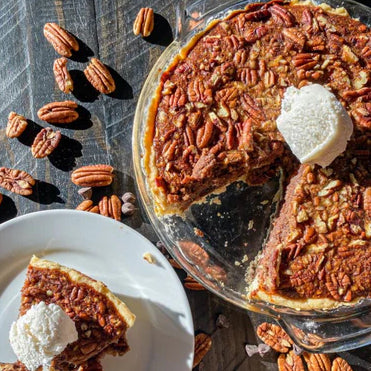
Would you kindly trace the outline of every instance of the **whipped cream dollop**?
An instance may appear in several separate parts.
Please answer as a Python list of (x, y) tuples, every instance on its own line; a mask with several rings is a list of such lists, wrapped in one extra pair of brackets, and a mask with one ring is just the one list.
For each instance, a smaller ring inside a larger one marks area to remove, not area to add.
[(344, 108), (334, 95), (324, 87), (318, 84), (306, 85), (300, 89), (293, 87), (289, 87), (285, 92), (281, 107), (281, 113), (277, 120), (277, 126), (293, 153), (302, 163), (317, 164), (323, 167), (330, 165), (336, 157), (345, 151), (347, 143), (351, 136), (353, 131), (353, 124), (350, 117)]
[(10, 343), (19, 360), (24, 364), (29, 371), (35, 371), (39, 366), (43, 366), (43, 370), (49, 370), (52, 359), (63, 351), (69, 343), (75, 342), (78, 338), (78, 335), (75, 324), (63, 310), (60, 306), (53, 304), (48, 305), (44, 302), (41, 302), (36, 305), (32, 306), (25, 314), (12, 324), (9, 335)]

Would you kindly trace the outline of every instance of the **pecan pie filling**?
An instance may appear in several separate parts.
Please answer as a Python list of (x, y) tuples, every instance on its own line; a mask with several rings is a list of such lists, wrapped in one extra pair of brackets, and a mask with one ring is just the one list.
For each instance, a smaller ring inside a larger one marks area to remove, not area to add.
[[(278, 0), (263, 4), (250, 4), (243, 10), (235, 11), (223, 20), (213, 21), (204, 32), (196, 36), (178, 55), (163, 74), (152, 106), (145, 141), (145, 164), (158, 215), (181, 213), (204, 196), (223, 188), (232, 182), (241, 179), (252, 185), (262, 184), (280, 168), (284, 169), (291, 180), (286, 190), (284, 202), (260, 261), (257, 275), (250, 292), (250, 297), (290, 306), (306, 308), (325, 308), (371, 296), (370, 195), (370, 155), (371, 103), (370, 70), (371, 62), (371, 32), (367, 26), (349, 16), (345, 10), (296, 1), (288, 2)], [(341, 103), (352, 119), (354, 125), (353, 136), (346, 152), (327, 168), (298, 164), (276, 126), (276, 120), (280, 113), (283, 95), (289, 86), (300, 88), (313, 82), (329, 89)], [(267, 276), (267, 282), (260, 282), (259, 277)]]

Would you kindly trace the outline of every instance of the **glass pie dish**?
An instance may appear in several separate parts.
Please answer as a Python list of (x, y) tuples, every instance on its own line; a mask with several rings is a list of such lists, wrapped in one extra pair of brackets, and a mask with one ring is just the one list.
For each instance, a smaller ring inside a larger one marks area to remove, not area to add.
[[(250, 187), (242, 182), (235, 182), (228, 186), (224, 192), (208, 196), (204, 202), (192, 205), (182, 216), (170, 215), (159, 217), (155, 211), (155, 206), (142, 160), (145, 149), (144, 142), (147, 126), (148, 118), (153, 112), (150, 108), (162, 74), (176, 55), (187, 45), (192, 37), (203, 30), (212, 20), (224, 18), (230, 11), (243, 8), (246, 4), (257, 1), (227, 1), (222, 3), (216, 0), (181, 1), (178, 8), (176, 38), (164, 52), (153, 67), (143, 87), (138, 103), (134, 121), (133, 138), (133, 155), (136, 178), (143, 205), (156, 232), (174, 258), (187, 272), (208, 289), (225, 300), (245, 309), (272, 317), (285, 329), (298, 345), (310, 351), (331, 352), (347, 350), (371, 343), (371, 305), (368, 299), (354, 306), (342, 307), (329, 311), (300, 311), (263, 302), (251, 301), (247, 299), (247, 270), (263, 246), (280, 200), (282, 180), (280, 176), (275, 177), (260, 187)], [(335, 8), (343, 5), (352, 17), (360, 19), (363, 23), (371, 25), (371, 9), (350, 0), (345, 1), (327, 0), (326, 3)]]

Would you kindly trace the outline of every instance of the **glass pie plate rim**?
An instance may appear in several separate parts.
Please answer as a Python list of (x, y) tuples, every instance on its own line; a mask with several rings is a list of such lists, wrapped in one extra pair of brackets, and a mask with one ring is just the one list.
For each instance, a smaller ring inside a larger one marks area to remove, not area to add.
[[(351, 349), (371, 343), (371, 305), (369, 300), (364, 300), (354, 306), (342, 306), (336, 309), (323, 311), (314, 310), (302, 311), (261, 302), (250, 302), (244, 297), (244, 293), (227, 286), (220, 282), (211, 279), (185, 256), (180, 246), (169, 237), (169, 230), (176, 227), (170, 225), (166, 217), (158, 217), (154, 210), (154, 202), (150, 189), (143, 163), (143, 155), (145, 150), (143, 142), (149, 113), (149, 109), (161, 76), (173, 59), (192, 37), (201, 31), (213, 20), (225, 17), (230, 11), (243, 8), (246, 4), (267, 1), (229, 1), (215, 7), (216, 0), (203, 0), (193, 1), (181, 0), (177, 10), (177, 25), (175, 39), (164, 51), (152, 68), (142, 88), (138, 101), (134, 119), (132, 143), (133, 162), (137, 188), (141, 197), (142, 204), (151, 223), (157, 234), (171, 255), (183, 268), (187, 273), (209, 290), (223, 299), (241, 308), (266, 315), (273, 318), (283, 326), (297, 343), (308, 350), (328, 352)], [(351, 0), (338, 1), (333, 0), (311, 1), (315, 4), (326, 3), (334, 7), (344, 6), (354, 18), (358, 17), (366, 24), (371, 25), (371, 8)], [(331, 325), (353, 323), (354, 320), (361, 320), (365, 328), (352, 328), (335, 341), (328, 328)], [(307, 336), (310, 328), (314, 329), (314, 333), (318, 333), (322, 341), (315, 345), (308, 343)], [(305, 317), (310, 325), (306, 326), (300, 323)], [(198, 243), (199, 238), (195, 236), (191, 241)], [(212, 259), (213, 251), (206, 250)], [(366, 316), (366, 325), (364, 321), (364, 316)]]

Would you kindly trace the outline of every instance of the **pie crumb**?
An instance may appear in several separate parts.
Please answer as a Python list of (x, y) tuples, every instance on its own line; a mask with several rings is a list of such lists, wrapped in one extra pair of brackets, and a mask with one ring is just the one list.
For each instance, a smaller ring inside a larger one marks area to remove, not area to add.
[(153, 255), (148, 252), (147, 252), (143, 254), (143, 259), (147, 261), (147, 262), (151, 264), (155, 264), (156, 262), (156, 260)]

